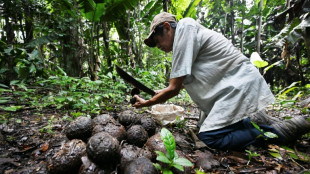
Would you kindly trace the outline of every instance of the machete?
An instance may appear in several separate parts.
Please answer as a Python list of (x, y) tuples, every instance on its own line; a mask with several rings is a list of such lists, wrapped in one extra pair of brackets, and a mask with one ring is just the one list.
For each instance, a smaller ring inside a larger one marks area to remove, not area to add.
[[(115, 66), (116, 70), (119, 76), (125, 80), (127, 82), (131, 84), (136, 88), (143, 91), (152, 96), (154, 96), (156, 92), (151, 89), (147, 87), (146, 86), (135, 79), (126, 72), (116, 65)], [(134, 98), (130, 101), (133, 105), (135, 102), (135, 98)]]

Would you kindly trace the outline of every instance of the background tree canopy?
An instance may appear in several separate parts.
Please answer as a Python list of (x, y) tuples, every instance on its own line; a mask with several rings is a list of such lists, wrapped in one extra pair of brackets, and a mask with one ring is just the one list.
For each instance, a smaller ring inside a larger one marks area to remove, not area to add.
[[(129, 93), (130, 89), (115, 73), (114, 64), (122, 67), (148, 86), (158, 90), (167, 84), (171, 63), (171, 55), (163, 53), (157, 49), (148, 48), (143, 42), (144, 38), (148, 35), (150, 23), (155, 15), (163, 11), (167, 11), (176, 15), (178, 20), (187, 17), (192, 17), (208, 28), (224, 34), (238, 48), (247, 56), (251, 58), (252, 53), (257, 52), (260, 57), (254, 63), (260, 70), (276, 94), (287, 87), (299, 87), (309, 90), (310, 38), (310, 0), (220, 0), (216, 1), (206, 0), (76, 0), (2, 0), (0, 4), (0, 57), (0, 84), (4, 91), (16, 87), (28, 92), (27, 96), (29, 101), (41, 103), (41, 99), (47, 105), (57, 102), (62, 103), (61, 107), (80, 108), (86, 107), (85, 102), (91, 105), (85, 110), (92, 110), (104, 105), (109, 101), (121, 102), (123, 93)], [(63, 93), (56, 92), (42, 95), (40, 99), (35, 100), (29, 96), (31, 92), (32, 86), (39, 86), (53, 90), (53, 84), (60, 88)], [(90, 92), (95, 93), (89, 101), (80, 101), (82, 96), (87, 96)], [(93, 107), (95, 102), (98, 107)]]
[[(310, 110), (310, 0), (0, 0), (0, 172), (5, 173), (46, 173), (53, 169), (49, 162), (56, 162), (56, 169), (64, 170), (85, 169), (83, 173), (111, 173), (100, 169), (82, 157), (82, 162), (79, 152), (74, 149), (82, 149), (83, 143), (76, 139), (66, 143), (69, 137), (65, 128), (70, 128), (74, 133), (81, 134), (76, 129), (82, 121), (87, 126), (93, 127), (89, 123), (99, 120), (100, 124), (106, 124), (106, 128), (100, 126), (97, 130), (112, 130), (124, 135), (125, 127), (116, 128), (116, 119), (120, 124), (123, 117), (127, 131), (145, 118), (146, 127), (153, 127), (157, 131), (162, 125), (151, 126), (152, 115), (147, 108), (135, 109), (130, 104), (132, 86), (121, 79), (116, 72), (115, 65), (120, 67), (153, 90), (162, 89), (168, 84), (172, 58), (171, 53), (167, 54), (156, 48), (148, 48), (143, 42), (149, 33), (150, 23), (156, 14), (166, 11), (176, 15), (177, 20), (187, 17), (193, 18), (206, 27), (224, 35), (255, 65), (266, 80), (276, 97), (276, 101), (266, 108), (268, 114), (283, 120), (298, 116), (309, 117)], [(164, 131), (161, 136), (170, 156), (156, 150), (158, 162), (166, 162), (168, 167), (155, 164), (161, 171), (169, 172), (171, 167), (180, 169), (184, 166), (192, 166), (182, 156), (186, 154), (197, 166), (184, 168), (185, 173), (203, 174), (201, 164), (205, 166), (203, 170), (213, 173), (287, 173), (309, 173), (310, 153), (309, 133), (292, 145), (249, 148), (245, 153), (237, 153), (229, 151), (214, 151), (207, 153), (211, 149), (198, 142), (194, 132), (199, 116), (199, 109), (191, 100), (185, 90), (181, 90), (179, 95), (171, 99), (167, 103), (179, 104), (184, 110), (184, 120), (180, 114), (176, 116), (175, 123), (164, 126), (172, 132)], [(122, 151), (132, 157), (150, 153), (127, 146), (128, 150)], [(120, 162), (112, 173), (122, 173), (121, 165), (129, 168), (129, 162), (125, 156), (125, 163)], [(120, 146), (130, 144), (129, 138), (120, 140)], [(160, 148), (156, 136), (150, 144)], [(84, 164), (80, 167), (73, 167), (72, 160)], [(143, 137), (141, 131), (135, 131), (133, 140), (136, 136)], [(254, 126), (267, 137), (267, 134), (258, 125)], [(140, 95), (147, 99), (151, 97), (142, 91)], [(81, 122), (74, 122), (78, 118), (83, 118)], [(113, 164), (102, 162), (111, 168)], [(67, 164), (58, 165), (59, 160)], [(143, 169), (135, 166), (131, 169)], [(71, 127), (71, 123), (77, 124)]]

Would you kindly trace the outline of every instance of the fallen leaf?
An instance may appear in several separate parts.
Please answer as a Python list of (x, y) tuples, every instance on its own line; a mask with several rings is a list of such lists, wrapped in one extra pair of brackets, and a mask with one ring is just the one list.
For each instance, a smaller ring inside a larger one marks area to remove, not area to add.
[(282, 166), (281, 164), (277, 163), (277, 166), (273, 169), (275, 169), (280, 173)]
[(48, 150), (49, 145), (46, 141), (40, 148), (41, 149), (39, 150), (44, 152)]
[(238, 162), (236, 163), (246, 164), (248, 160), (238, 157), (234, 156), (228, 156), (226, 157), (232, 160)]

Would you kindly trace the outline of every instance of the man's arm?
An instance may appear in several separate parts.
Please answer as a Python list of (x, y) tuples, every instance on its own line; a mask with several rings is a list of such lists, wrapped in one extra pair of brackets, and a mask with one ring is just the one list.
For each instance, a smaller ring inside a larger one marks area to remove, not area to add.
[(183, 87), (182, 83), (184, 80), (185, 76), (181, 77), (179, 77), (171, 79), (170, 78), (169, 84), (170, 85), (159, 92), (161, 93), (159, 93), (149, 100), (145, 100), (141, 98), (137, 95), (133, 96), (136, 98), (136, 102), (133, 106), (137, 108), (145, 107), (160, 103), (162, 103), (175, 96), (176, 96)]

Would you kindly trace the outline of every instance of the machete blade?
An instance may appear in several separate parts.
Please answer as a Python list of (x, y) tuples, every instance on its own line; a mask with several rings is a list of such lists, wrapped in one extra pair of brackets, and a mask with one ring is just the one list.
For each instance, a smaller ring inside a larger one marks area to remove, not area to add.
[(125, 80), (127, 82), (131, 84), (137, 88), (143, 91), (152, 96), (156, 95), (155, 94), (155, 92), (151, 89), (147, 87), (135, 79), (126, 72), (116, 65), (115, 64), (116, 70), (119, 76)]

